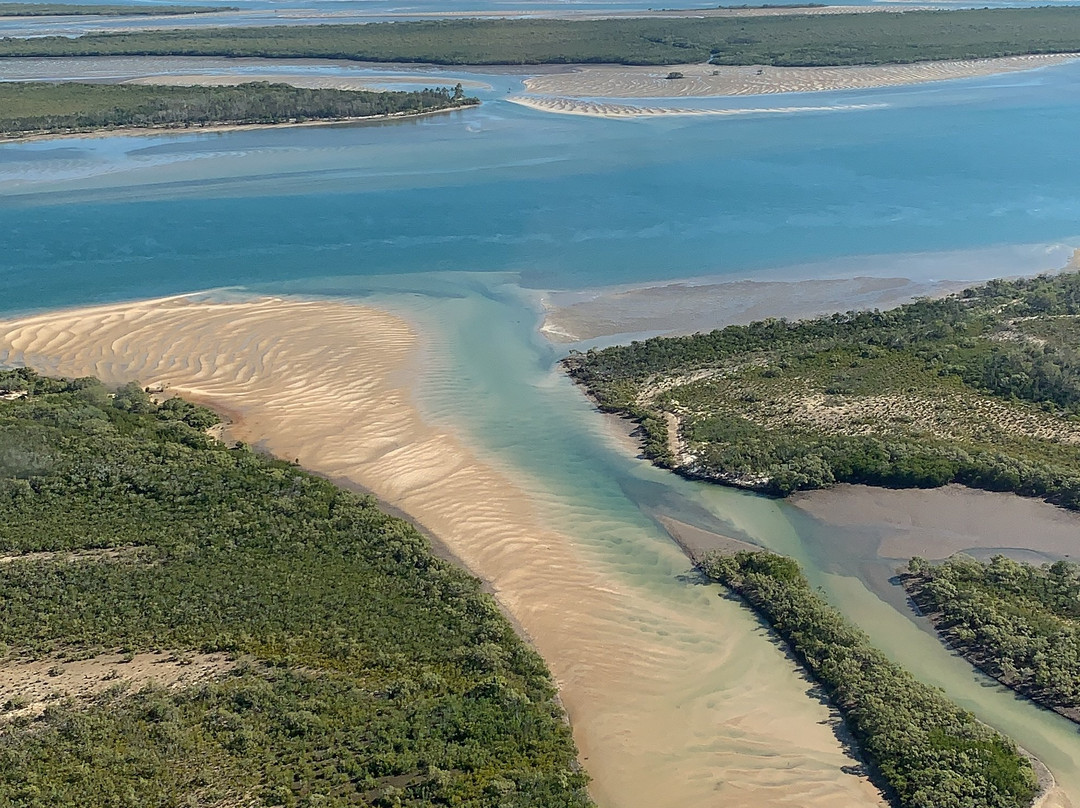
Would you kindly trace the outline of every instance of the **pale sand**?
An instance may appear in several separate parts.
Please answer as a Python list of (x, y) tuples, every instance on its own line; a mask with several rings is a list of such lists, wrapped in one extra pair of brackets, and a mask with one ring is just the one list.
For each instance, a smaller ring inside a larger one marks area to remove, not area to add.
[(98, 376), (112, 383), (135, 378), (237, 413), (236, 436), (339, 480), (351, 481), (404, 511), (446, 544), (473, 571), (489, 581), (502, 605), (524, 628), (555, 673), (597, 801), (605, 808), (692, 805), (747, 808), (885, 805), (867, 779), (841, 770), (852, 762), (833, 733), (834, 716), (808, 690), (792, 662), (760, 633), (756, 620), (734, 602), (708, 597), (709, 609), (690, 609), (659, 599), (590, 564), (588, 555), (546, 524), (532, 494), (507, 472), (469, 450), (452, 434), (424, 423), (413, 405), (410, 379), (415, 377), (419, 336), (408, 323), (386, 312), (342, 303), (263, 299), (225, 304), (177, 298), (46, 314), (0, 324), (0, 362), (29, 364), (45, 373)]
[(660, 116), (691, 116), (736, 117), (754, 115), (768, 115), (819, 112), (851, 111), (883, 108), (884, 104), (857, 104), (798, 106), (780, 106), (725, 109), (705, 109), (665, 105), (645, 106), (557, 97), (519, 96), (506, 97), (509, 102), (541, 111), (554, 113), (609, 118), (636, 118)]
[(857, 309), (888, 309), (922, 296), (937, 297), (961, 290), (972, 284), (958, 281), (915, 281), (905, 278), (854, 277), (842, 279), (763, 282), (747, 281), (676, 283), (657, 286), (598, 289), (575, 292), (551, 293), (541, 300), (546, 315), (540, 332), (553, 342), (568, 343), (627, 334), (685, 334), (708, 331), (731, 324), (743, 324), (771, 317), (798, 319)]
[[(163, 687), (189, 687), (220, 676), (238, 666), (224, 654), (174, 653), (160, 650), (128, 656), (118, 652), (101, 653), (89, 659), (69, 660), (54, 656), (36, 660), (6, 659), (0, 662), (0, 728), (5, 722), (19, 718), (33, 718), (40, 714), (50, 705), (69, 698), (84, 703), (112, 687), (123, 686), (136, 690), (152, 684)], [(11, 709), (4, 709), (4, 704), (11, 704)]]
[(1009, 494), (974, 490), (955, 485), (930, 490), (914, 489), (895, 490), (856, 485), (840, 485), (828, 490), (800, 493), (791, 498), (792, 504), (828, 524), (850, 529), (859, 529), (877, 538), (877, 554), (879, 558), (905, 562), (915, 554), (933, 560), (946, 558), (958, 552), (967, 552), (981, 557), (1000, 552), (1035, 562), (1058, 557), (1080, 558), (1080, 513), (1067, 511), (1042, 501)]
[[(605, 66), (582, 66), (571, 72), (531, 77), (524, 83), (530, 93), (578, 103), (583, 111), (589, 109), (590, 99), (703, 97), (737, 96), (882, 87), (997, 75), (1062, 64), (1077, 58), (1080, 54), (1049, 54), (985, 59), (924, 62), (905, 64), (823, 67), (717, 66), (704, 64), (657, 67)], [(673, 71), (682, 73), (684, 78), (671, 80), (666, 78)], [(526, 99), (537, 105), (546, 99)]]

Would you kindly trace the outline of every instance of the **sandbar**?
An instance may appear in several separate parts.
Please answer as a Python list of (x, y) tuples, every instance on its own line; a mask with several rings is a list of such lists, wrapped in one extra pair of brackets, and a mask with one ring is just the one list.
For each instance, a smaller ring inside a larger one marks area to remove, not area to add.
[[(522, 474), (467, 444), (452, 428), (426, 424), (414, 401), (412, 379), (424, 371), (423, 335), (407, 321), (386, 311), (349, 303), (272, 298), (211, 299), (180, 297), (43, 314), (0, 324), (0, 363), (29, 365), (49, 374), (95, 375), (111, 383), (135, 379), (233, 412), (232, 435), (330, 477), (364, 487), (438, 537), (471, 571), (487, 580), (503, 608), (521, 625), (554, 673), (600, 808), (654, 808), (659, 805), (694, 805), (736, 808), (884, 806), (882, 798), (850, 758), (836, 734), (837, 717), (820, 699), (806, 697), (811, 686), (745, 609), (706, 590), (693, 589), (699, 609), (659, 598), (591, 559), (587, 550), (545, 520), (545, 500)], [(660, 541), (655, 552), (678, 557), (678, 549)]]
[[(662, 67), (602, 66), (581, 66), (574, 71), (528, 78), (525, 83), (530, 94), (572, 99), (675, 98), (738, 96), (871, 88), (980, 77), (1023, 71), (1066, 63), (1079, 57), (1076, 53), (1018, 56), (986, 59), (956, 60), (894, 64), (823, 67), (718, 66), (704, 64), (680, 65)], [(684, 78), (668, 79), (671, 72), (681, 73)]]

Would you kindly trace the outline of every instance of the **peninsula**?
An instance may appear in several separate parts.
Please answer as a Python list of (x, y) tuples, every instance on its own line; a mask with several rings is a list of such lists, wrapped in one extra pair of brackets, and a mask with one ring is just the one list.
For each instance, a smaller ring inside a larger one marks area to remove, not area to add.
[(796, 322), (768, 320), (687, 337), (657, 338), (604, 350), (570, 354), (564, 364), (573, 379), (584, 386), (603, 410), (640, 420), (646, 456), (684, 475), (779, 495), (846, 482), (898, 487), (938, 487), (954, 481), (976, 488), (1041, 497), (1069, 509), (1080, 509), (1080, 477), (1076, 463), (1080, 432), (1080, 359), (1076, 347), (1080, 316), (1080, 275), (1071, 272), (1014, 281), (994, 281), (939, 300), (920, 300), (889, 311), (855, 312)]

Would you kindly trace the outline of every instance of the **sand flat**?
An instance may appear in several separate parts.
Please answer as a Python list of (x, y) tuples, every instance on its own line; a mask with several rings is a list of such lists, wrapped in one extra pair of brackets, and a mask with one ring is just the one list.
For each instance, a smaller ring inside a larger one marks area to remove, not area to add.
[(798, 493), (791, 498), (792, 504), (827, 524), (876, 536), (878, 558), (903, 563), (915, 555), (938, 561), (961, 551), (983, 557), (1000, 552), (1036, 562), (1068, 557), (1080, 559), (1080, 513), (1068, 511), (1038, 499), (1023, 497), (1014, 494), (983, 491), (953, 485), (932, 489), (892, 489), (846, 484), (823, 490)]
[[(761, 95), (872, 88), (997, 75), (1062, 64), (1078, 58), (1080, 54), (1048, 54), (984, 59), (939, 61), (901, 64), (818, 67), (720, 66), (703, 64), (654, 67), (620, 66), (582, 66), (571, 72), (532, 77), (524, 82), (529, 93), (576, 102), (587, 110), (590, 99), (647, 98), (678, 98)], [(682, 73), (682, 79), (667, 79), (671, 72)]]
[(0, 362), (25, 363), (49, 374), (96, 375), (112, 383), (134, 378), (235, 412), (234, 435), (334, 478), (357, 483), (409, 515), (445, 543), (472, 571), (488, 580), (503, 606), (522, 626), (555, 673), (596, 798), (603, 808), (690, 805), (748, 808), (885, 805), (867, 779), (841, 770), (852, 763), (834, 733), (835, 714), (806, 694), (809, 686), (782, 652), (762, 636), (758, 621), (736, 603), (709, 597), (706, 610), (687, 610), (638, 590), (613, 573), (590, 565), (572, 539), (545, 524), (541, 501), (510, 472), (465, 446), (455, 434), (425, 424), (413, 404), (409, 376), (417, 372), (419, 334), (402, 318), (366, 306), (269, 298), (223, 302), (177, 298), (59, 312), (0, 324)]

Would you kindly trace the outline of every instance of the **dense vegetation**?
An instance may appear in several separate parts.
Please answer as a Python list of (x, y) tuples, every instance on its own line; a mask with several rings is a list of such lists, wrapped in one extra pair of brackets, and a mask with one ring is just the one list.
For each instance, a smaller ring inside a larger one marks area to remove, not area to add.
[(155, 5), (145, 6), (129, 5), (18, 3), (0, 3), (0, 17), (71, 16), (167, 16), (230, 11), (239, 10), (234, 6), (207, 6)]
[(1037, 787), (1030, 763), (1020, 755), (1014, 744), (948, 700), (940, 691), (922, 684), (870, 645), (870, 639), (813, 591), (794, 560), (765, 552), (742, 552), (732, 556), (711, 556), (704, 561), (705, 572), (733, 589), (772, 625), (841, 711), (861, 746), (893, 793), (894, 802), (902, 808), (1022, 808), (1029, 804)]
[(478, 99), (463, 96), (459, 88), (453, 92), (439, 88), (410, 92), (310, 89), (260, 82), (231, 86), (206, 86), (184, 87), (70, 83), (0, 82), (0, 135), (81, 131), (122, 127), (144, 128), (198, 126), (217, 124), (273, 124), (312, 120), (337, 120), (375, 116), (411, 114), (478, 104)]
[[(647, 435), (646, 452), (657, 462), (686, 474), (779, 494), (845, 481), (900, 487), (935, 487), (949, 482), (1046, 498), (1067, 508), (1080, 509), (1080, 274), (1069, 273), (1014, 281), (996, 281), (941, 300), (922, 300), (885, 312), (855, 312), (793, 323), (775, 319), (687, 337), (659, 338), (571, 356), (564, 362), (572, 377), (587, 388), (603, 409), (639, 418)], [(669, 417), (679, 424), (669, 432)]]
[(921, 558), (912, 559), (903, 581), (913, 599), (932, 620), (942, 635), (971, 661), (1007, 685), (1075, 720), (1080, 720), (1080, 566), (1062, 561), (1039, 568), (997, 555), (986, 564), (964, 556), (958, 556), (933, 566)]
[(623, 63), (648, 65), (690, 63), (792, 65), (839, 65), (905, 62), (1080, 51), (1080, 8), (1043, 8), (854, 14), (655, 19), (561, 20), (440, 20), (358, 25), (229, 28), (90, 34), (76, 38), (56, 37), (0, 40), (0, 56), (181, 55), (344, 58), (368, 61), (455, 64)]
[[(293, 466), (211, 440), (202, 430), (215, 420), (213, 414), (176, 399), (157, 406), (134, 384), (120, 389), (112, 399), (96, 380), (54, 381), (16, 370), (0, 376), (0, 554), (0, 645), (6, 661), (55, 653), (82, 660), (104, 649), (228, 652), (243, 663), (222, 678), (191, 688), (126, 691), (122, 681), (90, 704), (56, 701), (38, 718), (0, 716), (0, 806), (63, 808), (201, 805), (374, 806), (588, 806), (584, 776), (576, 767), (573, 743), (544, 663), (513, 631), (477, 580), (434, 556), (413, 526), (382, 513), (371, 498), (346, 492)], [(10, 555), (90, 548), (121, 548), (113, 557)]]

